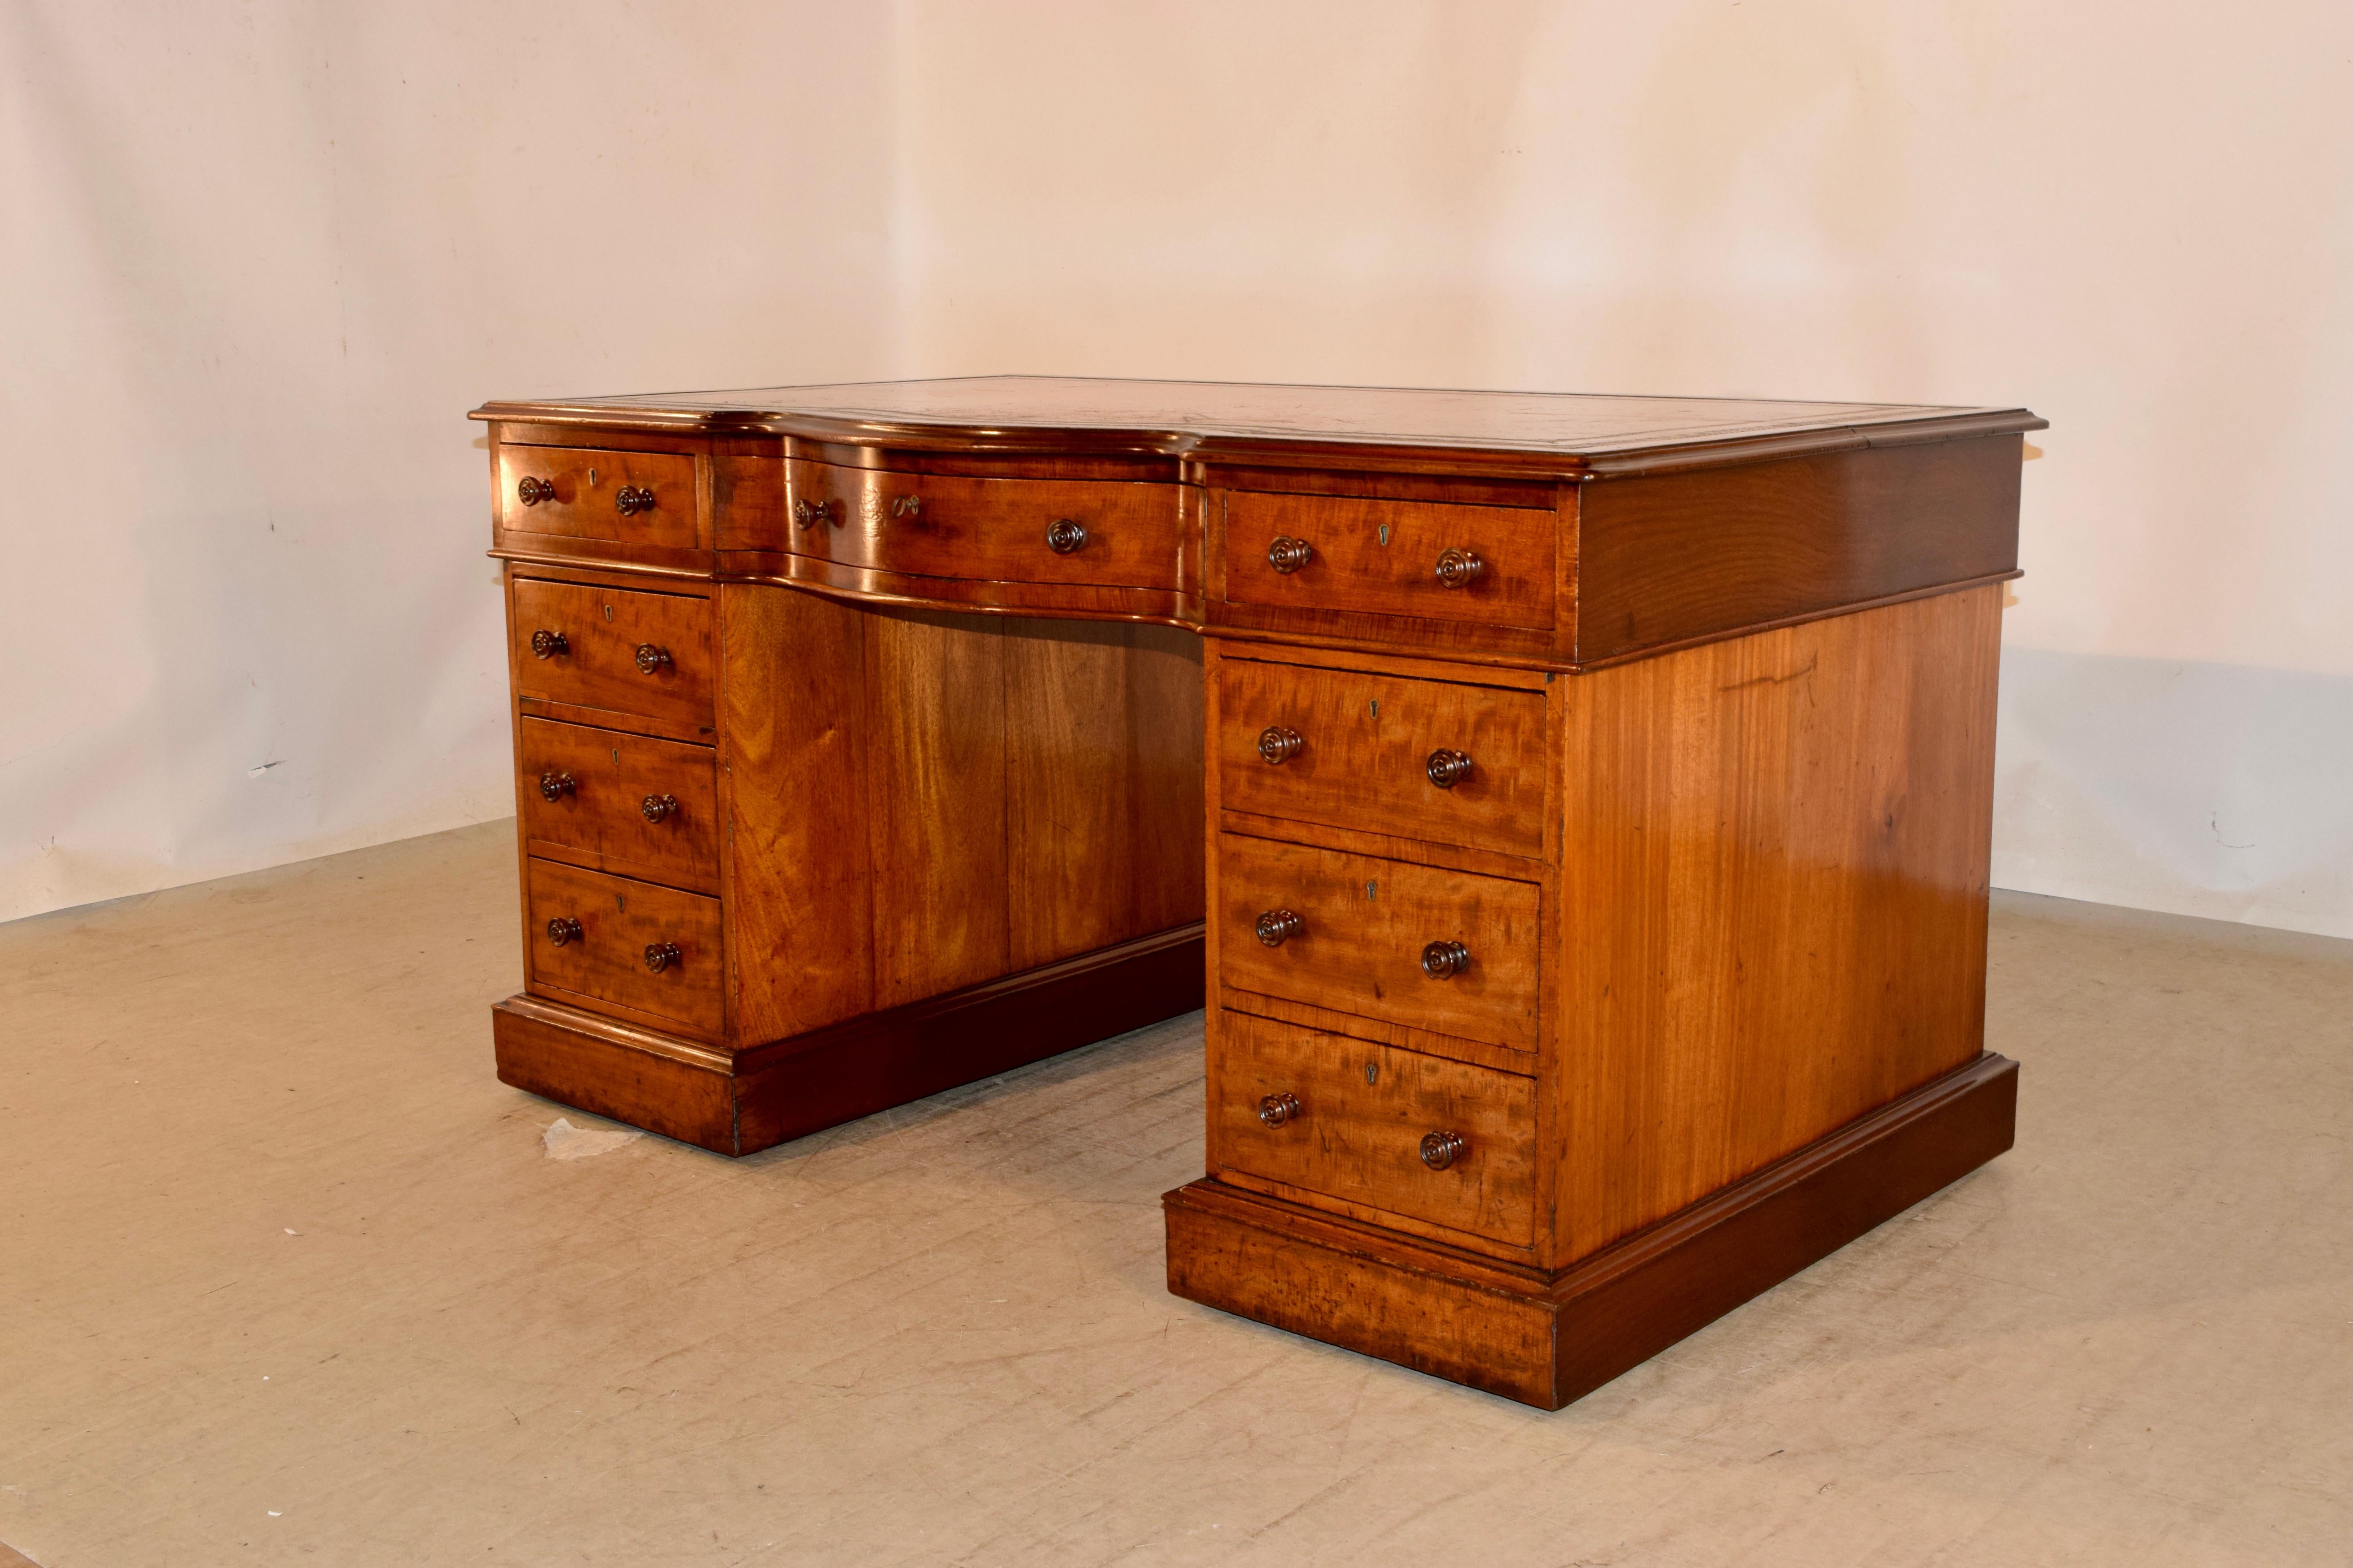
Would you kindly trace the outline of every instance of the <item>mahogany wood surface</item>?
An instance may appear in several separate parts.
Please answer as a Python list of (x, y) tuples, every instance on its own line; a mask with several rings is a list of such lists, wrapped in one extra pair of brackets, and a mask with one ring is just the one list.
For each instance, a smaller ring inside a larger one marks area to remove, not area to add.
[[(1553, 510), (1222, 490), (1211, 492), (1209, 505), (1222, 511), (1222, 598), (1238, 604), (1411, 616), (1445, 622), (1474, 622), (1504, 626), (1548, 630), (1554, 624), (1556, 521)], [(1465, 587), (1449, 587), (1436, 573), (1440, 557), (1450, 549), (1472, 551), (1482, 565)], [(1268, 559), (1277, 539), (1301, 540), (1314, 552), (1305, 564), (1286, 573)]]
[[(717, 791), (712, 749), (525, 716), (521, 722), (516, 749), (522, 836), (530, 855), (710, 894), (719, 893)], [(647, 800), (662, 803), (659, 816), (648, 816)]]
[[(609, 589), (521, 575), (512, 580), (511, 626), (520, 695), (593, 710), (657, 715), (689, 723), (711, 721), (713, 659), (710, 599), (659, 592)], [(533, 640), (542, 633), (564, 637), (564, 650), (539, 657)], [(670, 657), (649, 672), (638, 667), (638, 649), (655, 647)]]
[[(548, 534), (585, 540), (624, 542), (692, 549), (702, 544), (695, 458), (690, 454), (654, 454), (605, 449), (501, 444), (496, 460), (501, 531), (508, 536)], [(650, 506), (625, 510), (617, 499), (625, 494), (652, 496)]]
[[(534, 858), (529, 864), (525, 895), (529, 914), (527, 968), (533, 989), (592, 1006), (613, 1005), (633, 1016), (667, 1019), (706, 1038), (717, 1038), (723, 1027), (722, 937), (719, 900)], [(657, 973), (646, 965), (645, 950), (656, 942), (674, 945), (680, 955)], [(549, 922), (559, 919), (576, 922), (578, 932), (559, 944), (549, 934)]]

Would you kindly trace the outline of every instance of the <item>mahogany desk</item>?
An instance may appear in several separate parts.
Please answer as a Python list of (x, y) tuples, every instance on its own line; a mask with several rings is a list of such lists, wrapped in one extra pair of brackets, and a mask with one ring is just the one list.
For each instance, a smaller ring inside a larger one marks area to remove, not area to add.
[(1169, 1289), (1182, 1296), (1548, 1408), (1577, 1397), (2010, 1147), (2017, 1069), (1981, 1044), (2000, 584), (2014, 574), (2023, 410), (992, 377), (489, 405), (494, 538), (508, 596), (527, 980), (493, 1016), (501, 1079), (553, 1099), (737, 1155), (1208, 1004), (1208, 1175), (1166, 1197)]

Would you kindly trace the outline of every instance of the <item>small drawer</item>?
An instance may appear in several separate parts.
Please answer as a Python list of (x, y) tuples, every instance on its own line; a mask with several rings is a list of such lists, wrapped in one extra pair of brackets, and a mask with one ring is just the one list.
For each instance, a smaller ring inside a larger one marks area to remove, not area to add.
[(1175, 483), (965, 478), (850, 468), (794, 458), (786, 463), (788, 550), (850, 565), (902, 574), (999, 581), (1175, 589), (1181, 582), (1180, 490)]
[(1557, 514), (1548, 510), (1232, 490), (1213, 492), (1223, 516), (1224, 597), (1236, 604), (1314, 610), (1362, 612), (1532, 629), (1549, 629), (1555, 622), (1555, 562)]
[(1546, 777), (1544, 696), (1537, 692), (1227, 658), (1218, 666), (1219, 800), (1225, 809), (1346, 827), (1375, 826), (1385, 834), (1534, 858), (1543, 854)]
[(517, 695), (619, 713), (660, 717), (708, 727), (712, 716), (712, 610), (710, 599), (520, 577), (513, 581), (511, 623)]
[(714, 753), (712, 748), (526, 717), (521, 721), (517, 753), (518, 788), (527, 854), (715, 894), (718, 883)]
[(1209, 1067), (1211, 1165), (1519, 1247), (1533, 1244), (1535, 1127), (1534, 1079), (1476, 1066), (1226, 1012), (1219, 1018), (1220, 1047)]
[(670, 1020), (715, 1038), (723, 1028), (720, 901), (712, 898), (535, 858), (527, 861), (527, 967), (532, 988)]
[(1233, 988), (1531, 1052), (1537, 1047), (1539, 889), (1533, 884), (1229, 834), (1219, 835), (1218, 900), (1221, 983)]
[(694, 458), (691, 455), (578, 448), (501, 445), (498, 454), (498, 506), (501, 529), (507, 532), (694, 548), (699, 535)]

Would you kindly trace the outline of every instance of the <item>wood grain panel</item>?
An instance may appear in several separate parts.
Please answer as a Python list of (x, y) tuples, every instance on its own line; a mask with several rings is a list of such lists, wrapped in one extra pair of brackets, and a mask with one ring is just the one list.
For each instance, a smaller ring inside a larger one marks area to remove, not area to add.
[[(1343, 826), (1370, 826), (1390, 834), (1534, 858), (1544, 851), (1544, 698), (1537, 692), (1514, 691), (1433, 679), (1404, 679), (1354, 671), (1309, 668), (1230, 658), (1220, 663), (1221, 718), (1217, 751), (1224, 809)], [(1470, 776), (1444, 789), (1430, 782), (1428, 761), (1440, 748), (1472, 757)], [(1298, 753), (1271, 765), (1259, 751), (1261, 732), (1278, 725), (1302, 737)]]
[[(691, 549), (700, 543), (694, 456), (594, 448), (501, 445), (496, 458), (501, 527), (509, 535), (548, 535), (581, 540), (620, 542)], [(655, 500), (652, 509), (624, 514), (616, 502), (624, 488), (649, 491)], [(527, 505), (519, 494), (524, 479), (553, 488), (553, 496)]]
[[(1540, 630), (1554, 626), (1556, 513), (1545, 510), (1227, 490), (1212, 492), (1211, 505), (1223, 508), (1223, 597), (1238, 603), (1312, 610), (1366, 612)], [(1466, 587), (1450, 589), (1435, 576), (1435, 563), (1449, 547), (1475, 551), (1484, 564), (1481, 574)], [(1268, 548), (1278, 536), (1303, 539), (1315, 552), (1307, 564), (1285, 575), (1267, 562)]]
[[(535, 858), (528, 864), (526, 895), (529, 915), (526, 963), (533, 989), (554, 991), (592, 1008), (603, 1003), (670, 1020), (715, 1039), (723, 1028), (722, 932), (719, 900)], [(644, 949), (655, 942), (670, 942), (681, 949), (681, 956), (659, 973), (646, 968)], [(559, 946), (548, 940), (547, 923), (559, 916), (579, 921), (581, 935)]]
[[(527, 853), (605, 871), (716, 894), (718, 889), (716, 755), (711, 748), (524, 717), (517, 734), (516, 758), (522, 834)], [(643, 805), (649, 796), (666, 797), (677, 805), (658, 821), (647, 819)], [(570, 780), (570, 787), (551, 802), (539, 785), (551, 773)]]
[[(1008, 906), (1006, 645), (999, 623), (975, 617), (903, 611), (864, 613), (864, 727), (870, 750), (865, 802), (873, 901), (875, 1006), (892, 1006), (1003, 974), (1011, 966)], [(854, 816), (844, 814), (842, 830), (854, 831)]]
[[(573, 584), (518, 575), (513, 579), (510, 628), (518, 695), (592, 710), (658, 715), (691, 723), (710, 724), (712, 715), (712, 611), (708, 598)], [(533, 655), (533, 634), (543, 629), (564, 635), (569, 650), (545, 658)], [(670, 658), (649, 674), (636, 663), (640, 647), (662, 648)]]
[(2007, 436), (1828, 454), (1740, 468), (1601, 481), (1581, 487), (1577, 658), (1594, 660), (1936, 585), (2000, 574), (2016, 568), (2021, 437)]
[(721, 780), (730, 828), (724, 852), (733, 1037), (740, 1048), (819, 1027), (864, 1012), (874, 1005), (873, 891), (869, 876), (865, 729), (867, 616), (857, 608), (782, 587), (727, 584), (720, 593), (723, 766)]
[(1202, 668), (1198, 637), (1155, 626), (1018, 620), (1004, 622), (1007, 731), (1008, 898), (1011, 963), (1023, 968), (1203, 919)]
[[(1429, 1030), (1535, 1050), (1538, 1026), (1538, 889), (1535, 885), (1237, 836), (1221, 834), (1213, 918), (1219, 925), (1221, 984)], [(1427, 977), (1419, 963), (1425, 943), (1460, 940), (1472, 955), (1467, 972), (1443, 980)], [(1304, 921), (1304, 931), (1271, 948), (1256, 939), (1253, 928), (1262, 911), (1287, 908)]]
[[(1208, 1064), (1209, 1153), (1212, 1168), (1242, 1173), (1520, 1247), (1529, 1244), (1534, 1227), (1535, 1084), (1532, 1079), (1254, 1017), (1231, 1014), (1222, 1021), (1219, 1048)], [(1418, 1150), (1425, 1134), (1450, 1131), (1468, 1145), (1450, 1168), (1433, 1172), (1423, 1163)], [(1258, 1113), (1262, 1098), (1284, 1093), (1299, 1101), (1299, 1113), (1282, 1125), (1269, 1128)]]
[(1978, 1055), (1981, 1042), (1999, 588), (1920, 600), (1641, 660), (1576, 679), (1563, 712), (1566, 820), (1560, 930), (1558, 1261), (1580, 1256), (1665, 1215)]

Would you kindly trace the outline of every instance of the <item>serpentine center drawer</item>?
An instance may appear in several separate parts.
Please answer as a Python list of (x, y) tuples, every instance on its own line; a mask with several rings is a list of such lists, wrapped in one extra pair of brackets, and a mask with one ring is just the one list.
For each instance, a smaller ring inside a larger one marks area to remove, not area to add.
[(1558, 520), (1553, 510), (1230, 490), (1216, 492), (1224, 510), (1224, 596), (1237, 604), (1303, 609), (1356, 611), (1535, 629), (1549, 629), (1555, 622), (1555, 555)]
[(1348, 827), (1374, 825), (1386, 834), (1535, 858), (1542, 853), (1546, 773), (1542, 693), (1228, 658), (1218, 665), (1219, 802), (1226, 809)]
[(498, 500), (501, 526), (506, 531), (691, 548), (698, 543), (694, 458), (691, 455), (560, 447), (501, 445), (498, 458)]
[(518, 787), (527, 853), (715, 894), (718, 889), (714, 752), (710, 748), (528, 717), (521, 721), (517, 751)]
[(1215, 1166), (1521, 1247), (1534, 1241), (1534, 1079), (1476, 1066), (1228, 1013), (1219, 1019), (1221, 1046), (1213, 1061), (1209, 1086), (1211, 1163)]
[(705, 598), (518, 577), (514, 582), (511, 622), (517, 696), (616, 712), (672, 719), (707, 727), (712, 721), (712, 601)]
[(1225, 986), (1532, 1052), (1536, 1048), (1538, 1001), (1538, 888), (1528, 883), (1229, 834), (1219, 836), (1219, 979)]
[(1180, 585), (1180, 487), (1164, 482), (977, 479), (850, 468), (794, 458), (786, 464), (791, 551), (851, 565), (896, 573), (989, 580), (1175, 589)]
[(722, 1028), (721, 921), (719, 900), (536, 858), (527, 860), (527, 968), (533, 990), (630, 1013), (654, 1015), (716, 1037)]

